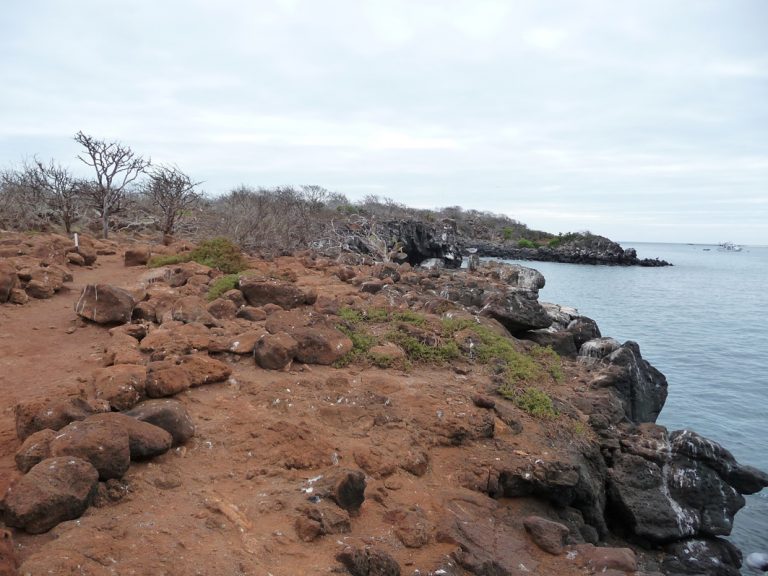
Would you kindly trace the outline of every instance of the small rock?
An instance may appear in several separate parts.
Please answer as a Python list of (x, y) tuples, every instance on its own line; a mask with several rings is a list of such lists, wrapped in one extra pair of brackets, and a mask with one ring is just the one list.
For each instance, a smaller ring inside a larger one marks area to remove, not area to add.
[(296, 328), (291, 334), (297, 343), (296, 359), (306, 364), (312, 364), (329, 365), (339, 359), (352, 350), (352, 341), (345, 335), (334, 328), (316, 327)]
[(330, 534), (348, 533), (351, 529), (350, 518), (348, 513), (344, 510), (339, 509), (338, 507), (320, 502), (320, 503), (306, 506), (301, 509), (301, 515), (297, 518), (295, 526), (298, 535), (303, 541), (308, 542), (312, 541), (323, 535)]
[(251, 321), (256, 322), (262, 321), (266, 319), (267, 315), (263, 308), (256, 307), (246, 305), (240, 308), (239, 308), (236, 314), (236, 317)]
[(183, 356), (179, 360), (179, 367), (185, 371), (189, 377), (191, 386), (195, 387), (225, 381), (232, 375), (232, 369), (228, 364), (204, 354), (191, 354)]
[(559, 555), (563, 552), (566, 538), (569, 533), (569, 529), (562, 524), (548, 520), (538, 516), (529, 516), (523, 519), (523, 524), (526, 530), (536, 545), (547, 553), (555, 555)]
[(272, 370), (279, 370), (289, 365), (293, 360), (298, 349), (298, 345), (295, 339), (285, 332), (280, 332), (276, 334), (266, 334), (257, 341), (254, 347), (254, 358), (256, 363), (262, 368)]
[(147, 381), (145, 385), (146, 395), (151, 398), (160, 398), (174, 395), (184, 391), (191, 387), (191, 380), (187, 372), (182, 368), (171, 361), (167, 360), (152, 362), (148, 365)]
[(215, 318), (220, 320), (224, 319), (231, 320), (235, 318), (238, 310), (237, 305), (232, 300), (222, 297), (223, 298), (218, 298), (207, 305), (207, 311)]
[(429, 543), (431, 528), (424, 512), (418, 507), (414, 507), (410, 509), (399, 508), (401, 509), (388, 510), (384, 515), (384, 520), (395, 525), (395, 533), (399, 540), (408, 548), (420, 548)]
[(16, 576), (19, 563), (15, 549), (11, 533), (8, 530), (0, 529), (0, 576)]
[(23, 477), (9, 488), (4, 500), (4, 520), (6, 525), (20, 528), (34, 534), (46, 532), (63, 521), (78, 518), (87, 508), (96, 490), (98, 482), (98, 472), (88, 461), (72, 456), (47, 458), (36, 465)]
[(577, 561), (581, 566), (587, 567), (594, 572), (603, 572), (607, 570), (612, 569), (628, 572), (635, 572), (637, 569), (637, 560), (634, 551), (628, 548), (620, 548), (596, 547), (590, 544), (576, 545), (574, 548), (578, 554)]
[(15, 455), (15, 461), (18, 469), (25, 473), (41, 461), (50, 457), (50, 442), (56, 436), (57, 432), (50, 429), (45, 429), (34, 433), (25, 439)]

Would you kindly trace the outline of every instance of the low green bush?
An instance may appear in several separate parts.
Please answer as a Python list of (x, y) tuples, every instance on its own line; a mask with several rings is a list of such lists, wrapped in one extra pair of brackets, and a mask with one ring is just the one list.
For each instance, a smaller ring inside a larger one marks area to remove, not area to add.
[(519, 240), (517, 244), (519, 248), (536, 248), (537, 246), (533, 241), (523, 238)]
[(236, 245), (226, 238), (214, 238), (200, 243), (190, 254), (190, 259), (201, 264), (220, 270), (226, 274), (235, 274), (244, 270), (247, 268), (247, 261), (243, 256), (241, 250)]
[(153, 256), (146, 265), (150, 268), (155, 268), (168, 265), (172, 265), (189, 262), (191, 259), (189, 252), (184, 254), (166, 255)]
[(506, 385), (499, 388), (499, 394), (513, 402), (517, 407), (535, 417), (545, 419), (553, 419), (559, 415), (554, 408), (551, 398), (547, 393), (534, 387), (519, 388)]
[(208, 300), (212, 301), (219, 297), (227, 291), (237, 288), (240, 275), (238, 274), (228, 274), (218, 278), (211, 283), (207, 295)]

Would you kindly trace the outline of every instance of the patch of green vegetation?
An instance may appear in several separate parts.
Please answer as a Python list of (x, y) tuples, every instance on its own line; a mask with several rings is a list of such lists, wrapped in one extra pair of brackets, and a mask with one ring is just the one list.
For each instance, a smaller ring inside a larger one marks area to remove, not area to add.
[(351, 350), (332, 364), (337, 368), (345, 367), (351, 363), (362, 360), (368, 359), (370, 349), (378, 343), (378, 339), (367, 333), (366, 329), (361, 325), (359, 320), (337, 324), (336, 328), (351, 339), (353, 346)]
[(370, 353), (369, 357), (373, 365), (377, 367), (382, 369), (386, 369), (392, 367), (395, 363), (395, 358), (389, 355), (385, 354), (378, 354)]
[(237, 288), (240, 275), (238, 274), (229, 274), (220, 277), (213, 281), (207, 294), (207, 299), (211, 301), (215, 300), (227, 291)]
[(150, 268), (155, 268), (168, 265), (172, 265), (189, 262), (191, 259), (189, 252), (184, 254), (166, 255), (153, 256), (146, 265)]
[(547, 393), (534, 387), (518, 388), (505, 384), (499, 388), (498, 392), (505, 398), (509, 399), (519, 408), (533, 416), (544, 419), (553, 419), (559, 415), (554, 408), (551, 398)]
[(190, 259), (201, 264), (220, 270), (226, 274), (234, 274), (245, 270), (247, 266), (247, 261), (243, 256), (241, 250), (236, 245), (226, 238), (219, 237), (201, 242), (189, 255)]
[(386, 339), (400, 346), (404, 351), (408, 359), (413, 362), (424, 363), (443, 363), (459, 357), (461, 353), (457, 344), (452, 340), (432, 345), (422, 342), (415, 337), (400, 330), (394, 330), (387, 334)]
[(523, 238), (521, 238), (518, 242), (517, 244), (519, 248), (536, 248), (537, 246), (533, 241)]
[(368, 308), (364, 313), (364, 317), (365, 321), (372, 323), (383, 323), (389, 321), (389, 314), (386, 309), (380, 308)]
[(408, 323), (417, 326), (425, 326), (427, 322), (424, 316), (410, 310), (404, 310), (406, 311), (395, 312), (391, 315), (393, 319), (399, 321)]
[(578, 233), (568, 233), (564, 234), (559, 234), (558, 236), (551, 239), (547, 243), (550, 248), (556, 248), (560, 246), (571, 242), (585, 235), (584, 234)]
[(507, 241), (511, 240), (513, 236), (514, 232), (514, 230), (510, 227), (504, 227), (502, 231), (503, 237), (504, 240)]
[(359, 311), (353, 308), (349, 307), (343, 307), (339, 309), (338, 316), (348, 323), (353, 324), (357, 324), (363, 321), (363, 314)]
[(561, 357), (549, 346), (544, 347), (536, 345), (531, 350), (531, 356), (537, 360), (548, 372), (557, 383), (562, 383), (565, 378)]

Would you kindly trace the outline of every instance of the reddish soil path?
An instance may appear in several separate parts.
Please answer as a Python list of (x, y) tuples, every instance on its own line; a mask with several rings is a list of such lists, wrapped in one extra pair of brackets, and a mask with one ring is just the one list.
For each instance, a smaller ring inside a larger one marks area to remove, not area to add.
[(45, 300), (32, 300), (25, 306), (0, 306), (0, 493), (4, 493), (9, 482), (17, 473), (12, 457), (19, 445), (16, 436), (13, 409), (18, 402), (40, 398), (59, 396), (76, 392), (84, 379), (90, 376), (92, 370), (100, 365), (100, 348), (110, 338), (104, 328), (81, 321), (72, 308), (84, 285), (90, 283), (110, 283), (118, 285), (128, 285), (136, 280), (136, 269), (124, 268), (120, 256), (100, 256), (93, 268), (73, 268), (74, 281), (69, 283), (52, 298)]

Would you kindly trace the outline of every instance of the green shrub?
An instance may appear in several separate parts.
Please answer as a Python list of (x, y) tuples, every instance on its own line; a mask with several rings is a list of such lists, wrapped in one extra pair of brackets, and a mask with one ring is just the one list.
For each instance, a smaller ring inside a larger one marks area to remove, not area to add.
[(392, 314), (392, 319), (399, 321), (408, 323), (417, 326), (422, 326), (426, 325), (426, 319), (424, 316), (409, 310), (404, 311), (396, 312)]
[(510, 227), (506, 227), (502, 229), (503, 238), (506, 242), (507, 241), (511, 240), (513, 236), (514, 232), (514, 230)]
[(173, 265), (188, 262), (191, 260), (189, 252), (184, 254), (166, 255), (155, 256), (150, 259), (146, 265), (150, 268), (155, 268), (169, 265)]
[(245, 270), (247, 266), (247, 262), (239, 248), (229, 240), (225, 238), (214, 238), (200, 243), (190, 254), (190, 259), (201, 264), (220, 270), (226, 274), (234, 274)]
[(240, 275), (238, 274), (229, 274), (218, 278), (210, 285), (207, 297), (209, 301), (212, 301), (219, 297), (227, 291), (237, 288)]
[(561, 357), (549, 346), (544, 347), (536, 345), (531, 349), (531, 356), (537, 360), (549, 373), (556, 382), (560, 383), (564, 381), (565, 375), (563, 370)]
[(528, 387), (523, 389), (514, 387), (507, 385), (499, 387), (499, 393), (504, 397), (510, 400), (519, 408), (535, 417), (546, 419), (552, 419), (556, 418), (558, 414), (554, 408), (552, 401), (549, 395), (545, 392), (533, 387)]
[(519, 240), (517, 244), (519, 248), (536, 248), (537, 246), (535, 243), (530, 240), (523, 238)]
[(400, 330), (393, 330), (386, 337), (387, 340), (400, 346), (404, 351), (408, 359), (413, 362), (430, 363), (430, 362), (441, 363), (460, 357), (460, 351), (457, 344), (452, 340), (433, 346), (420, 341), (416, 338)]

